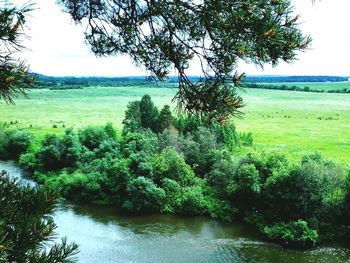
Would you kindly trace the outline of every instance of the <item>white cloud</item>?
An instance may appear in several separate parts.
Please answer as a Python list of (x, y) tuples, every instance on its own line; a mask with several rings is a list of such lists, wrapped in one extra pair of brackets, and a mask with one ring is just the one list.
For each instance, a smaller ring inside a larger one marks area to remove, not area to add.
[[(66, 75), (85, 76), (89, 75), (102, 76), (123, 76), (146, 75), (147, 73), (141, 69), (134, 66), (127, 56), (104, 58), (96, 58), (90, 51), (88, 46), (84, 43), (83, 28), (73, 23), (68, 15), (62, 12), (59, 6), (55, 4), (55, 0), (36, 0), (38, 9), (32, 12), (30, 20), (28, 34), (31, 38), (24, 43), (30, 49), (20, 55), (25, 58), (31, 66), (32, 71), (49, 75)], [(238, 70), (251, 74), (311, 75), (339, 75), (350, 76), (350, 36), (349, 32), (350, 20), (350, 0), (323, 0), (313, 5), (310, 0), (293, 0), (297, 11), (301, 16), (301, 27), (304, 32), (312, 36), (313, 42), (311, 49), (299, 55), (297, 61), (290, 65), (282, 63), (274, 69), (267, 65), (263, 71), (255, 66), (242, 64)], [(194, 65), (191, 69), (190, 74), (200, 74), (200, 69)], [(15, 4), (21, 4), (27, 1), (15, 0)]]

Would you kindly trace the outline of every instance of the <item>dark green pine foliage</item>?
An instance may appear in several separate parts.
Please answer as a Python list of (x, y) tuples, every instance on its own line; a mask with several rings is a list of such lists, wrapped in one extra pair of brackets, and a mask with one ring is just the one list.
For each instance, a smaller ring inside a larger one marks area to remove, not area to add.
[(140, 105), (140, 115), (141, 123), (142, 127), (146, 129), (148, 128), (152, 130), (154, 132), (158, 132), (159, 130), (159, 123), (158, 125), (159, 119), (159, 111), (157, 107), (154, 104), (149, 95), (144, 95), (141, 100)]
[(50, 263), (54, 262), (59, 263), (64, 263), (75, 262), (74, 257), (78, 250), (78, 246), (73, 243), (69, 245), (65, 238), (59, 243), (52, 243), (56, 226), (53, 220), (52, 215), (55, 209), (57, 201), (57, 195), (53, 192), (40, 187), (36, 187), (20, 184), (16, 179), (10, 179), (8, 174), (3, 171), (0, 174), (0, 234), (0, 263), (16, 263)]
[(0, 4), (0, 100), (4, 100), (9, 103), (14, 103), (13, 99), (19, 95), (23, 95), (32, 84), (34, 80), (33, 75), (29, 73), (28, 68), (23, 61), (18, 60), (16, 57), (16, 53), (22, 50), (21, 40), (25, 26), (27, 15), (32, 9), (32, 5), (27, 5), (21, 8), (16, 8), (9, 4), (9, 1), (1, 1)]
[(159, 118), (159, 122), (160, 132), (161, 132), (165, 129), (166, 129), (170, 128), (173, 124), (174, 122), (174, 118), (172, 115), (172, 113), (169, 105), (165, 105), (160, 112)]
[[(140, 65), (150, 72), (152, 79), (166, 80), (168, 75), (175, 69), (178, 75), (179, 89), (175, 97), (179, 109), (191, 114), (197, 114), (217, 120), (224, 120), (239, 114), (241, 109), (244, 105), (242, 98), (237, 92), (237, 87), (244, 74), (237, 74), (238, 62), (242, 60), (261, 66), (268, 63), (276, 66), (280, 61), (291, 62), (295, 60), (297, 52), (305, 50), (309, 45), (311, 41), (310, 37), (303, 35), (299, 27), (300, 22), (298, 15), (294, 13), (294, 9), (291, 0), (201, 0), (197, 1), (181, 0), (164, 0), (160, 1), (144, 0), (127, 1), (123, 0), (60, 0), (58, 1), (76, 22), (84, 24), (86, 41), (90, 44), (92, 51), (99, 56), (129, 55), (136, 65)], [(200, 61), (202, 72), (202, 78), (198, 81), (191, 79), (188, 75), (189, 64), (194, 60)]]
[(123, 134), (125, 134), (129, 132), (139, 132), (141, 129), (141, 120), (140, 105), (140, 101), (131, 101), (133, 102), (129, 102), (127, 106), (127, 110), (125, 112), (125, 117), (122, 123), (123, 123)]

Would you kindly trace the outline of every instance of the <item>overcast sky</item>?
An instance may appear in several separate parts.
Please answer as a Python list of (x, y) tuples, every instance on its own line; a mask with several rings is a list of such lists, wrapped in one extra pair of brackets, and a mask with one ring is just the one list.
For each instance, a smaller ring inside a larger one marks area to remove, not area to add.
[[(59, 6), (55, 5), (55, 0), (35, 0), (37, 9), (31, 13), (28, 35), (30, 39), (26, 40), (25, 44), (29, 49), (20, 55), (30, 64), (32, 71), (46, 75), (59, 76), (127, 76), (148, 75), (143, 70), (134, 66), (126, 56), (107, 58), (97, 58), (90, 52), (89, 48), (84, 42), (83, 28), (74, 24), (68, 15), (62, 12)], [(263, 70), (252, 65), (241, 64), (238, 70), (249, 75), (262, 74), (295, 75), (327, 75), (350, 76), (350, 0), (323, 0), (313, 5), (311, 0), (293, 0), (297, 13), (301, 14), (301, 29), (312, 36), (313, 42), (311, 48), (298, 56), (298, 60), (289, 65), (282, 62), (277, 68), (272, 68), (267, 64)], [(193, 65), (189, 73), (194, 76), (200, 74), (199, 68)], [(18, 4), (27, 1), (13, 0)]]

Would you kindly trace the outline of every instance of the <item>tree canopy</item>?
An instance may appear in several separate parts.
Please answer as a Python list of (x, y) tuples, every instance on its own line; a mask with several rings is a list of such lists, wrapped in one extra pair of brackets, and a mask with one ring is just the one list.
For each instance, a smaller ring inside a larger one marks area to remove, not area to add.
[[(159, 1), (151, 0), (60, 0), (58, 1), (76, 22), (86, 25), (85, 37), (93, 52), (99, 56), (124, 54), (129, 55), (137, 65), (142, 65), (151, 73), (151, 77), (160, 80), (165, 80), (174, 68), (178, 72), (179, 90), (175, 98), (178, 104), (178, 109), (186, 112), (204, 115), (217, 119), (225, 119), (233, 115), (239, 114), (239, 109), (244, 105), (242, 99), (237, 93), (236, 88), (243, 75), (237, 73), (237, 63), (242, 60), (262, 66), (266, 63), (277, 65), (280, 61), (291, 62), (296, 58), (296, 52), (307, 48), (311, 40), (309, 36), (304, 36), (298, 27), (299, 17), (294, 14), (294, 10), (290, 0), (201, 0), (197, 1), (179, 0), (174, 1), (166, 0)], [(198, 82), (192, 82), (187, 73), (190, 63), (194, 60), (200, 61), (203, 78)]]

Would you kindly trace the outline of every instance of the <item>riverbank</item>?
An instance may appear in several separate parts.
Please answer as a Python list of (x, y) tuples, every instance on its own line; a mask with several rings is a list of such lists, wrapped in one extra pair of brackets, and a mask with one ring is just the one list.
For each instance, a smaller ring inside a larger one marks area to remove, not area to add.
[[(245, 225), (234, 223), (226, 223), (203, 217), (187, 217), (171, 215), (161, 215), (133, 216), (119, 213), (107, 207), (90, 206), (82, 206), (63, 203), (59, 207), (54, 216), (55, 221), (58, 226), (57, 231), (58, 236), (67, 236), (68, 240), (77, 242), (80, 246), (79, 261), (84, 263), (101, 262), (124, 262), (171, 262), (245, 262), (271, 262), (290, 263), (298, 262), (327, 263), (344, 263), (350, 261), (350, 249), (335, 245), (323, 246), (304, 251), (289, 250), (265, 241), (251, 228)], [(0, 170), (8, 170), (11, 176), (22, 178), (22, 170), (15, 166), (13, 162), (0, 162)]]

